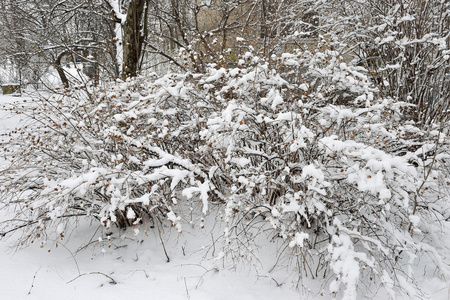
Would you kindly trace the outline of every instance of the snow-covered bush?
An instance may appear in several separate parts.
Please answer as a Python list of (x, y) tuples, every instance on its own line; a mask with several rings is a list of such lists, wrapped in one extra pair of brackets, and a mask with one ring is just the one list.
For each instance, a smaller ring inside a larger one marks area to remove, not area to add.
[[(16, 113), (25, 115), (29, 123), (16, 132), (16, 136), (3, 151), (11, 154), (12, 163), (3, 175), (3, 191), (9, 198), (4, 204), (19, 204), (13, 228), (24, 227), (23, 243), (38, 239), (45, 244), (47, 233), (55, 230), (61, 237), (75, 225), (73, 220), (83, 216), (95, 218), (109, 230), (112, 224), (122, 228), (140, 223), (154, 222), (155, 215), (169, 216), (176, 225), (178, 219), (171, 213), (172, 193), (179, 182), (188, 181), (195, 186), (196, 176), (204, 176), (189, 160), (173, 155), (182, 144), (175, 144), (176, 137), (169, 143), (164, 142), (168, 134), (169, 124), (174, 125), (177, 118), (176, 109), (171, 110), (170, 106), (182, 109), (182, 103), (171, 103), (158, 89), (159, 95), (151, 95), (153, 88), (142, 81), (119, 83), (107, 91), (77, 89), (64, 91), (60, 94), (40, 95), (10, 109)], [(145, 110), (135, 111), (135, 105), (141, 109), (145, 105)], [(166, 84), (169, 78), (163, 78), (160, 82)]]
[(108, 230), (113, 225), (124, 228), (141, 224), (145, 230), (166, 220), (181, 232), (184, 220), (190, 219), (178, 204), (188, 201), (205, 215), (213, 205), (220, 210), (217, 220), (225, 229), (221, 239), (223, 247), (221, 258), (248, 258), (263, 237), (284, 245), (276, 256), (299, 260), (298, 276), (321, 277), (328, 283), (332, 293), (342, 293), (344, 299), (355, 299), (362, 278), (370, 278), (377, 286), (381, 284), (393, 295), (399, 291), (414, 294), (414, 275), (410, 270), (416, 259), (426, 252), (431, 256), (439, 274), (448, 278), (450, 272), (447, 259), (450, 250), (441, 237), (448, 233), (449, 183), (449, 155), (448, 126), (443, 123), (418, 128), (414, 122), (405, 122), (401, 112), (408, 104), (381, 97), (364, 69), (343, 60), (337, 52), (285, 54), (265, 61), (248, 52), (240, 59), (238, 68), (226, 69), (211, 65), (205, 74), (170, 74), (119, 82), (104, 91), (98, 88), (77, 88), (34, 98), (12, 108), (13, 112), (26, 115), (28, 123), (14, 133), (2, 152), (12, 163), (1, 175), (2, 204), (13, 208), (17, 216), (3, 224), (3, 234), (23, 228), (22, 244), (35, 240), (44, 244), (52, 232), (62, 237), (82, 220), (96, 220)]
[(420, 122), (429, 124), (438, 121), (442, 118), (448, 119), (449, 102), (450, 72), (450, 5), (448, 1), (436, 0), (399, 0), (381, 2), (377, 0), (358, 1), (332, 0), (327, 2), (317, 1), (315, 7), (321, 16), (321, 23), (320, 28), (325, 36), (329, 46), (345, 55), (349, 55), (357, 59), (361, 65), (368, 69), (370, 76), (377, 84), (382, 95), (392, 97), (398, 101), (403, 101), (417, 105), (415, 109), (405, 110), (405, 116)]
[[(256, 58), (247, 57), (254, 62), (252, 67), (232, 70), (218, 70), (201, 82), (207, 88), (219, 87), (212, 97), (228, 104), (222, 111), (211, 115), (201, 136), (206, 142), (201, 151), (215, 157), (216, 164), (208, 172), (214, 185), (225, 197), (224, 218), (229, 224), (224, 237), (232, 258), (251, 255), (253, 247), (242, 247), (237, 244), (252, 244), (255, 237), (271, 228), (269, 238), (284, 240), (303, 264), (305, 276), (328, 276), (330, 268), (335, 275), (335, 280), (330, 286), (332, 293), (344, 288), (344, 299), (355, 299), (359, 277), (377, 278), (376, 284), (382, 284), (393, 293), (391, 287), (395, 286), (412, 295), (414, 290), (406, 284), (413, 276), (409, 271), (416, 257), (426, 252), (433, 256), (443, 274), (448, 277), (448, 266), (440, 260), (449, 249), (438, 239), (433, 242), (427, 240), (433, 235), (446, 234), (437, 229), (439, 221), (448, 218), (445, 211), (448, 201), (448, 162), (448, 127), (438, 124), (427, 132), (403, 121), (401, 113), (406, 104), (387, 99), (378, 99), (364, 69), (340, 62), (337, 53), (327, 52), (314, 55), (302, 54), (296, 56), (285, 54), (276, 63), (307, 70), (296, 80), (298, 85), (290, 85), (266, 64), (255, 63)], [(344, 92), (354, 99), (345, 106), (331, 104), (341, 101)], [(439, 244), (438, 249), (445, 250), (440, 255), (428, 242)]]

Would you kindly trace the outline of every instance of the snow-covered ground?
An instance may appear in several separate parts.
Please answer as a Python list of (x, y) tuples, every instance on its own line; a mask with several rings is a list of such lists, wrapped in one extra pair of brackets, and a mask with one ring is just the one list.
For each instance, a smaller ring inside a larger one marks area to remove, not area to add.
[[(270, 275), (266, 272), (238, 265), (231, 269), (221, 263), (219, 250), (201, 251), (202, 247), (211, 245), (213, 239), (208, 228), (201, 230), (192, 228), (180, 235), (173, 230), (172, 234), (161, 239), (156, 229), (146, 235), (142, 232), (135, 236), (132, 231), (123, 233), (110, 240), (98, 241), (102, 237), (101, 230), (96, 225), (80, 224), (75, 231), (70, 234), (69, 238), (52, 245), (41, 248), (35, 244), (18, 251), (14, 248), (14, 235), (9, 240), (0, 240), (0, 299), (85, 299), (163, 299), (222, 300), (235, 299), (254, 300), (275, 299), (291, 300), (308, 299), (327, 299), (326, 293), (320, 294), (320, 283), (311, 283), (317, 287), (315, 293), (309, 292), (300, 282), (296, 287), (289, 279), (289, 273), (284, 274), (282, 269)], [(433, 300), (450, 299), (449, 283), (430, 277), (434, 275), (422, 265), (417, 267), (422, 269), (423, 279), (420, 283)], [(9, 118), (4, 111), (0, 111), (0, 132), (15, 128), (20, 121), (19, 117)], [(262, 249), (260, 261), (271, 260), (271, 249)], [(0, 96), (0, 104), (21, 100), (17, 97)], [(1, 211), (0, 222), (8, 218), (8, 212)], [(375, 294), (374, 299), (387, 299), (386, 294)]]
[[(266, 278), (260, 280), (251, 272), (244, 273), (225, 270), (209, 261), (201, 262), (201, 257), (192, 254), (192, 250), (179, 244), (166, 245), (170, 261), (168, 262), (157, 237), (151, 235), (143, 242), (127, 240), (128, 246), (123, 245), (125, 241), (113, 241), (111, 248), (105, 248), (105, 254), (100, 247), (93, 245), (77, 252), (78, 246), (89, 242), (91, 237), (95, 237), (95, 228), (82, 228), (72, 235), (68, 244), (59, 244), (58, 248), (53, 247), (40, 249), (37, 244), (17, 252), (11, 251), (7, 246), (12, 243), (1, 241), (0, 277), (1, 287), (1, 299), (200, 299), (308, 299), (287, 286), (277, 287), (275, 283)], [(113, 280), (118, 284), (113, 284)]]

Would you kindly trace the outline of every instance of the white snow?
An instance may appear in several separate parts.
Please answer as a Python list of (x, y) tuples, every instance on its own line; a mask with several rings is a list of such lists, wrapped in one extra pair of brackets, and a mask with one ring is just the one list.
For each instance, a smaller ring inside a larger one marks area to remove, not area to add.
[[(188, 299), (204, 300), (253, 299), (279, 299), (292, 300), (301, 299), (301, 293), (293, 290), (287, 286), (277, 287), (275, 283), (268, 278), (258, 278), (256, 274), (247, 270), (243, 273), (222, 268), (221, 260), (226, 253), (216, 253), (215, 257), (202, 262), (202, 257), (195, 253), (198, 249), (184, 245), (175, 241), (164, 241), (171, 261), (167, 262), (159, 238), (152, 232), (147, 238), (139, 231), (134, 231), (118, 240), (113, 239), (109, 249), (107, 240), (98, 241), (95, 229), (85, 227), (72, 234), (70, 242), (61, 241), (57, 249), (55, 246), (40, 248), (38, 244), (14, 253), (9, 247), (11, 242), (0, 241), (0, 260), (1, 299), (38, 299), (83, 300), (98, 299), (165, 299), (169, 300)], [(88, 244), (91, 238), (95, 239), (94, 243), (84, 249), (77, 252), (79, 244)], [(111, 284), (111, 280), (107, 276), (113, 278), (118, 284)], [(136, 234), (135, 242), (130, 240)], [(144, 242), (138, 242), (145, 237)]]
[[(0, 239), (0, 280), (1, 284), (0, 299), (10, 300), (33, 299), (85, 300), (96, 299), (153, 299), (176, 300), (180, 299), (211, 300), (246, 299), (250, 300), (273, 299), (299, 300), (303, 294), (287, 284), (277, 288), (275, 281), (266, 276), (260, 276), (254, 271), (246, 269), (241, 272), (224, 268), (219, 252), (205, 260), (203, 252), (199, 252), (202, 244), (210, 244), (211, 236), (208, 231), (198, 235), (194, 232), (175, 235), (166, 237), (164, 241), (171, 262), (167, 262), (157, 230), (145, 233), (136, 227), (120, 236), (106, 239), (97, 226), (90, 227), (86, 224), (81, 223), (76, 230), (65, 233), (71, 240), (57, 240), (58, 248), (55, 244), (42, 246), (35, 244), (18, 251), (13, 247), (14, 239), (19, 233), (6, 240)], [(0, 109), (0, 132), (13, 129), (22, 121), (19, 117), (10, 118), (4, 111)], [(0, 105), (13, 102), (21, 99), (9, 96), (0, 96)], [(198, 191), (204, 197), (208, 189), (207, 183), (199, 185)], [(9, 218), (11, 214), (0, 210), (0, 222)], [(168, 218), (176, 222), (180, 218), (169, 213)], [(58, 233), (66, 232), (64, 226), (57, 226)], [(127, 213), (128, 218), (136, 217), (130, 208)], [(106, 276), (113, 278), (118, 284), (111, 284), (111, 279)], [(186, 244), (186, 238), (193, 241)], [(83, 183), (90, 179), (84, 178)]]
[(302, 232), (300, 233), (296, 233), (294, 238), (290, 243), (289, 245), (291, 248), (297, 245), (298, 246), (301, 248), (303, 247), (304, 240), (309, 238), (309, 235), (306, 233)]
[[(296, 286), (285, 271), (271, 271), (269, 262), (274, 260), (274, 249), (265, 244), (259, 249), (249, 249), (259, 261), (251, 268), (243, 264), (226, 265), (225, 260), (233, 261), (233, 253), (216, 247), (214, 243), (218, 235), (233, 236), (234, 227), (215, 228), (214, 222), (209, 222), (216, 206), (208, 198), (212, 185), (206, 181), (194, 181), (196, 186), (182, 190), (182, 199), (172, 198), (172, 203), (178, 207), (190, 199), (196, 197), (201, 200), (203, 217), (200, 222), (193, 222), (181, 232), (179, 222), (181, 218), (176, 211), (167, 212), (167, 218), (178, 231), (170, 229), (170, 225), (147, 231), (137, 225), (136, 213), (128, 206), (137, 201), (149, 205), (152, 194), (147, 194), (126, 203), (116, 203), (124, 206), (127, 218), (135, 221), (129, 230), (106, 236), (101, 227), (91, 226), (84, 220), (73, 230), (61, 224), (55, 229), (59, 239), (45, 245), (34, 244), (17, 252), (12, 246), (20, 232), (15, 233), (10, 240), (0, 239), (0, 266), (0, 299), (170, 299), (216, 300), (241, 299), (255, 300), (274, 299), (295, 300), (302, 299), (332, 299), (327, 290), (322, 288), (320, 284), (329, 285), (333, 291), (339, 286), (345, 286), (344, 299), (356, 299), (356, 285), (362, 266), (373, 264), (351, 241), (353, 232), (339, 227), (339, 233), (334, 233), (333, 242), (329, 249), (333, 270), (340, 279), (330, 284), (303, 278), (308, 284)], [(363, 190), (379, 195), (380, 199), (388, 200), (390, 195), (383, 181), (384, 171), (389, 171), (392, 166), (414, 176), (412, 170), (401, 160), (396, 160), (383, 152), (353, 141), (341, 142), (334, 136), (319, 139), (325, 151), (342, 151), (366, 159), (367, 165), (355, 165), (350, 176)], [(146, 175), (158, 178), (173, 177), (171, 189), (175, 188), (181, 181), (196, 180), (194, 175), (202, 172), (188, 161), (173, 156), (156, 147), (148, 148), (159, 156), (143, 163), (154, 172)], [(416, 265), (418, 274), (424, 274), (418, 281), (423, 290), (437, 300), (448, 299), (450, 284), (433, 277), (433, 270), (423, 271), (426, 264)], [(299, 180), (305, 181), (310, 189), (326, 197), (329, 184), (327, 180), (329, 175), (314, 164), (303, 166)], [(102, 168), (92, 167), (87, 175), (72, 178), (63, 182), (64, 186), (82, 191), (84, 185), (89, 185), (105, 172)], [(304, 251), (304, 245), (310, 242), (308, 233), (299, 231), (291, 239), (289, 251)], [(300, 202), (292, 201), (287, 205), (271, 208), (272, 216), (278, 217), (289, 211), (305, 215), (300, 206)], [(4, 111), (0, 109), (0, 133), (20, 126), (20, 117), (9, 118)], [(307, 127), (302, 127), (300, 134), (292, 143), (291, 150), (295, 151), (305, 147), (305, 142), (314, 136)], [(245, 109), (232, 102), (213, 125), (234, 120), (237, 111)], [(284, 102), (276, 88), (265, 102), (275, 108)], [(355, 116), (352, 112), (336, 108), (335, 112), (330, 112), (338, 120)], [(291, 114), (279, 113), (276, 122), (289, 122), (298, 118)], [(243, 168), (252, 162), (245, 157), (233, 158), (233, 163)], [(182, 166), (187, 170), (170, 170), (163, 165), (169, 161)], [(9, 96), (0, 96), (0, 105), (23, 99)], [(386, 271), (381, 275), (384, 285), (388, 287), (394, 281)], [(414, 227), (422, 223), (418, 215), (410, 215), (409, 219)], [(0, 211), (0, 222), (11, 218), (11, 212)], [(388, 295), (381, 293), (370, 298), (377, 300), (388, 299)], [(418, 154), (432, 150), (432, 144), (422, 146)], [(318, 211), (325, 211), (324, 204), (312, 201)], [(216, 168), (201, 177), (213, 179)], [(363, 241), (376, 245), (376, 240), (366, 236)], [(242, 148), (249, 153), (259, 153), (258, 149)], [(55, 189), (54, 182), (47, 180), (48, 189)], [(111, 190), (111, 194), (121, 200), (120, 192)], [(260, 116), (258, 122), (268, 122), (273, 120)], [(239, 181), (244, 185), (250, 185), (243, 176)], [(398, 277), (402, 284), (407, 285), (403, 277)], [(0, 166), (4, 167), (7, 162), (0, 160)], [(3, 137), (2, 143), (7, 146), (7, 140)], [(298, 191), (293, 197), (300, 198)], [(317, 290), (306, 290), (306, 286)], [(181, 93), (175, 88), (173, 93)], [(71, 239), (61, 239), (62, 235)], [(232, 208), (232, 201), (227, 204)]]

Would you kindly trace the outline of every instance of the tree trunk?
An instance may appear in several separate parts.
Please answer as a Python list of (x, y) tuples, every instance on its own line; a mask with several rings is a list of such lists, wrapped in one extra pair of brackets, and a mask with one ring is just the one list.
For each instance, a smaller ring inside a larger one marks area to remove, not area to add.
[(139, 62), (142, 52), (142, 48), (145, 37), (145, 31), (143, 27), (145, 22), (144, 21), (146, 17), (146, 3), (148, 6), (148, 0), (132, 0), (129, 5), (127, 12), (126, 20), (123, 26), (124, 35), (123, 36), (123, 72), (122, 77), (124, 78), (137, 76), (137, 74), (139, 67)]
[(62, 66), (61, 65), (61, 61), (64, 55), (67, 54), (67, 51), (65, 51), (58, 55), (58, 56), (55, 61), (54, 66), (61, 80), (61, 81), (65, 88), (68, 88), (69, 86), (69, 81), (66, 75)]

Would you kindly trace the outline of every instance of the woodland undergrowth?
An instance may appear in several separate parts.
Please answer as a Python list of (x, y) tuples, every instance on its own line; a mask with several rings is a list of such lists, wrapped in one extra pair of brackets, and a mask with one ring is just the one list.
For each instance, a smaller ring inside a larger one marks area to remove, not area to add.
[(222, 248), (222, 260), (234, 263), (237, 259), (251, 256), (263, 237), (267, 244), (275, 240), (285, 245), (277, 256), (295, 259), (297, 276), (315, 278), (327, 283), (330, 292), (346, 299), (356, 299), (360, 290), (383, 286), (392, 297), (400, 293), (419, 298), (421, 292), (416, 285), (413, 268), (423, 255), (431, 256), (437, 276), (450, 280), (450, 246), (446, 241), (450, 223), (450, 166), (449, 127), (444, 116), (429, 124), (416, 124), (408, 114), (418, 107), (382, 95), (364, 68), (343, 59), (339, 53), (331, 51), (312, 53), (306, 51), (272, 57), (267, 61), (247, 52), (235, 68), (224, 68), (211, 64), (205, 73), (171, 73), (118, 81), (106, 88), (83, 86), (42, 93), (5, 108), (26, 120), (20, 127), (2, 135), (1, 154), (9, 163), (0, 173), (1, 209), (10, 209), (15, 217), (1, 223), (1, 236), (20, 230), (19, 247), (35, 242), (43, 247), (56, 238), (61, 239), (81, 222), (98, 222), (109, 236), (115, 228), (144, 230), (168, 224), (180, 233), (190, 223), (182, 204), (189, 200), (198, 208), (197, 220), (204, 220), (213, 205), (220, 208), (216, 220), (224, 229), (216, 243)]

